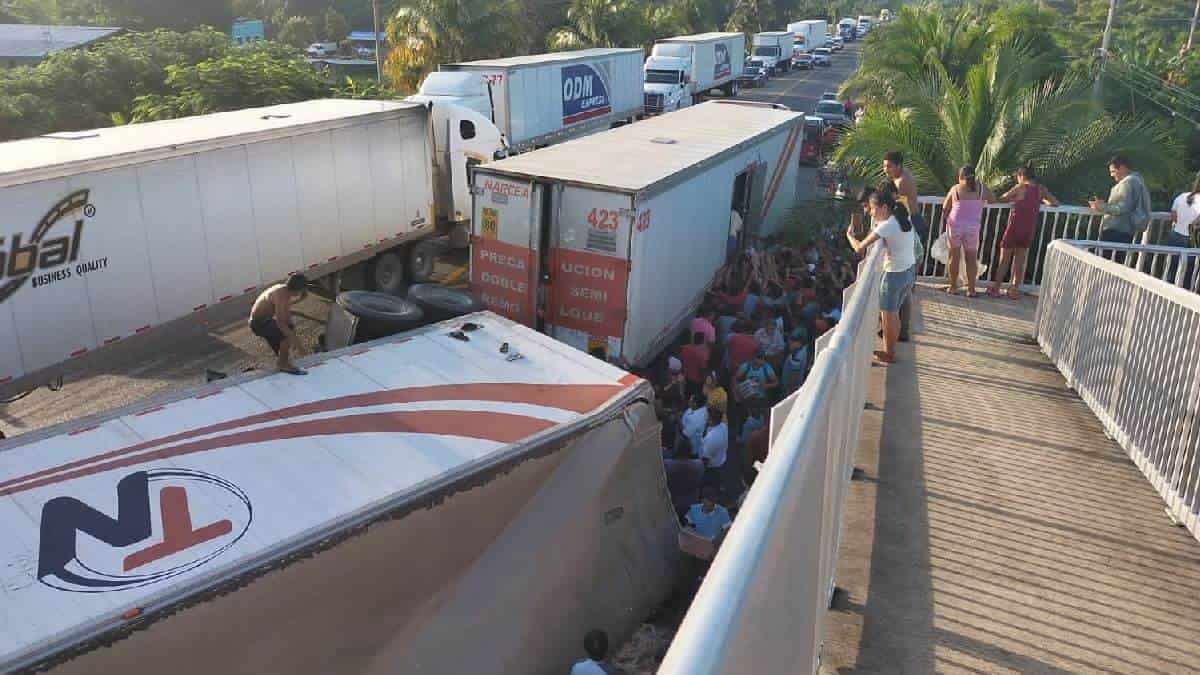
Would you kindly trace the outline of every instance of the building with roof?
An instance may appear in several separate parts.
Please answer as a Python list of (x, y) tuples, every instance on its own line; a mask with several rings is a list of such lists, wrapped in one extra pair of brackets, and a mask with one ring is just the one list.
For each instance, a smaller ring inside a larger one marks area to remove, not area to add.
[(13, 67), (25, 65), (35, 65), (46, 59), (49, 54), (59, 51), (86, 47), (123, 32), (124, 28), (116, 27), (68, 26), (27, 24), (0, 24), (0, 67)]
[[(376, 45), (375, 38), (375, 34), (371, 31), (353, 31), (347, 36), (347, 40), (351, 43), (355, 53), (362, 57), (369, 57), (373, 58)], [(380, 46), (385, 55), (388, 49), (386, 33), (380, 32), (378, 36)]]
[(244, 45), (265, 40), (265, 29), (263, 20), (240, 18), (233, 23), (231, 31), (231, 39), (237, 45)]

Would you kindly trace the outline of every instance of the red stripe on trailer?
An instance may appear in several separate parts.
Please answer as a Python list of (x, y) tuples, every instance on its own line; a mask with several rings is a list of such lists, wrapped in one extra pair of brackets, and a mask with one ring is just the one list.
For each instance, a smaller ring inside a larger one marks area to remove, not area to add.
[(121, 336), (115, 336), (105, 339), (103, 342), (104, 345), (108, 345), (116, 342), (122, 339)]
[(207, 302), (206, 304), (202, 304), (195, 307), (194, 307), (192, 311), (195, 312), (205, 309), (207, 306)]
[(129, 466), (207, 451), (279, 440), (364, 433), (412, 433), (473, 438), (508, 444), (527, 438), (555, 426), (555, 421), (512, 413), (462, 410), (418, 410), (344, 415), (338, 417), (299, 421), (277, 426), (235, 432), (222, 436), (197, 440), (93, 465), (0, 490), (1, 497)]
[(627, 374), (619, 380), (619, 383), (623, 385), (628, 386), (635, 384), (643, 380), (642, 378), (636, 375), (632, 374)]
[(142, 411), (138, 412), (135, 416), (142, 416), (146, 415), (163, 410), (166, 406), (158, 406)]
[(193, 398), (197, 399), (202, 399), (214, 396), (223, 393), (219, 390), (215, 391), (197, 395)]
[[(409, 387), (324, 399), (177, 433), (46, 469), (24, 476), (0, 482), (0, 496), (37, 487), (32, 481), (103, 461), (204, 435), (234, 430), (246, 426), (284, 420), (288, 418), (373, 405), (438, 401), (475, 400), (531, 404), (585, 413), (602, 404), (618, 392), (620, 387), (616, 385), (569, 385), (510, 382), (506, 383), (479, 383)], [(161, 410), (161, 406), (137, 414), (142, 415)]]
[(335, 255), (336, 256), (332, 256), (327, 259), (327, 262), (331, 262), (337, 260), (339, 256)]
[(234, 296), (230, 295), (226, 295), (219, 298), (218, 302), (224, 302), (230, 300)]
[(314, 263), (309, 265), (308, 269), (314, 269), (318, 267), (319, 265), (319, 263)]
[(349, 352), (349, 356), (356, 356), (364, 354), (370, 351), (370, 348), (367, 348), (359, 350)]
[(793, 153), (802, 129), (802, 125), (795, 125), (791, 131), (773, 175), (769, 192), (760, 215), (762, 217), (766, 216), (785, 175)]
[(12, 380), (14, 376), (2, 376), (4, 377), (0, 377), (0, 384), (6, 383)]
[(257, 290), (258, 286), (251, 286), (244, 289), (243, 288), (243, 293), (248, 293)]
[(147, 331), (151, 329), (151, 325), (145, 325), (141, 327), (140, 327), (135, 330), (135, 334), (139, 334)]
[(91, 425), (71, 432), (67, 435), (72, 436), (77, 435), (93, 430), (97, 429), (99, 425)]
[(73, 358), (79, 357), (85, 354), (89, 351), (88, 348), (80, 348), (70, 353), (70, 357)]

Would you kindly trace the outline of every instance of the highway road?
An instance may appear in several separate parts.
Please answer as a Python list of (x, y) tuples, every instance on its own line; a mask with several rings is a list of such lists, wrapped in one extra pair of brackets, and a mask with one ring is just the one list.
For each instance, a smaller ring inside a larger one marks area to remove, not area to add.
[(836, 90), (858, 67), (861, 42), (853, 42), (841, 51), (834, 53), (831, 66), (790, 72), (771, 79), (763, 88), (743, 89), (737, 98), (742, 99), (783, 104), (793, 110), (811, 114), (822, 93)]

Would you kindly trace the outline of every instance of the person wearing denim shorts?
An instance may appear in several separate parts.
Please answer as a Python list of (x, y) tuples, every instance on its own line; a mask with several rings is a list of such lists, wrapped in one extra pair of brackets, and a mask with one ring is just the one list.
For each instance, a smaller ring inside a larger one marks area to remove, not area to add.
[(865, 239), (859, 240), (848, 229), (847, 237), (852, 247), (861, 255), (876, 241), (881, 241), (884, 248), (884, 273), (881, 283), (880, 308), (883, 327), (884, 349), (873, 353), (876, 362), (895, 363), (895, 347), (900, 331), (900, 308), (911, 290), (915, 281), (915, 233), (906, 208), (896, 203), (895, 195), (884, 192), (876, 192), (870, 199), (875, 227)]

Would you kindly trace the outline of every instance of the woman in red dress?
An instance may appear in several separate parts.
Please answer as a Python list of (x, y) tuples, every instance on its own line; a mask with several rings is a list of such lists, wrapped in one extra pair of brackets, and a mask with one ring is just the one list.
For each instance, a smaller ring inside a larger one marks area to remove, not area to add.
[(986, 291), (990, 297), (1001, 297), (1000, 289), (1011, 263), (1011, 276), (1007, 296), (1014, 300), (1021, 296), (1020, 286), (1024, 277), (1028, 253), (1034, 239), (1041, 205), (1058, 206), (1059, 202), (1046, 188), (1038, 183), (1035, 170), (1028, 164), (1017, 170), (1017, 184), (1001, 197), (998, 201), (1011, 203), (1010, 216), (1001, 243), (999, 267), (991, 287)]

